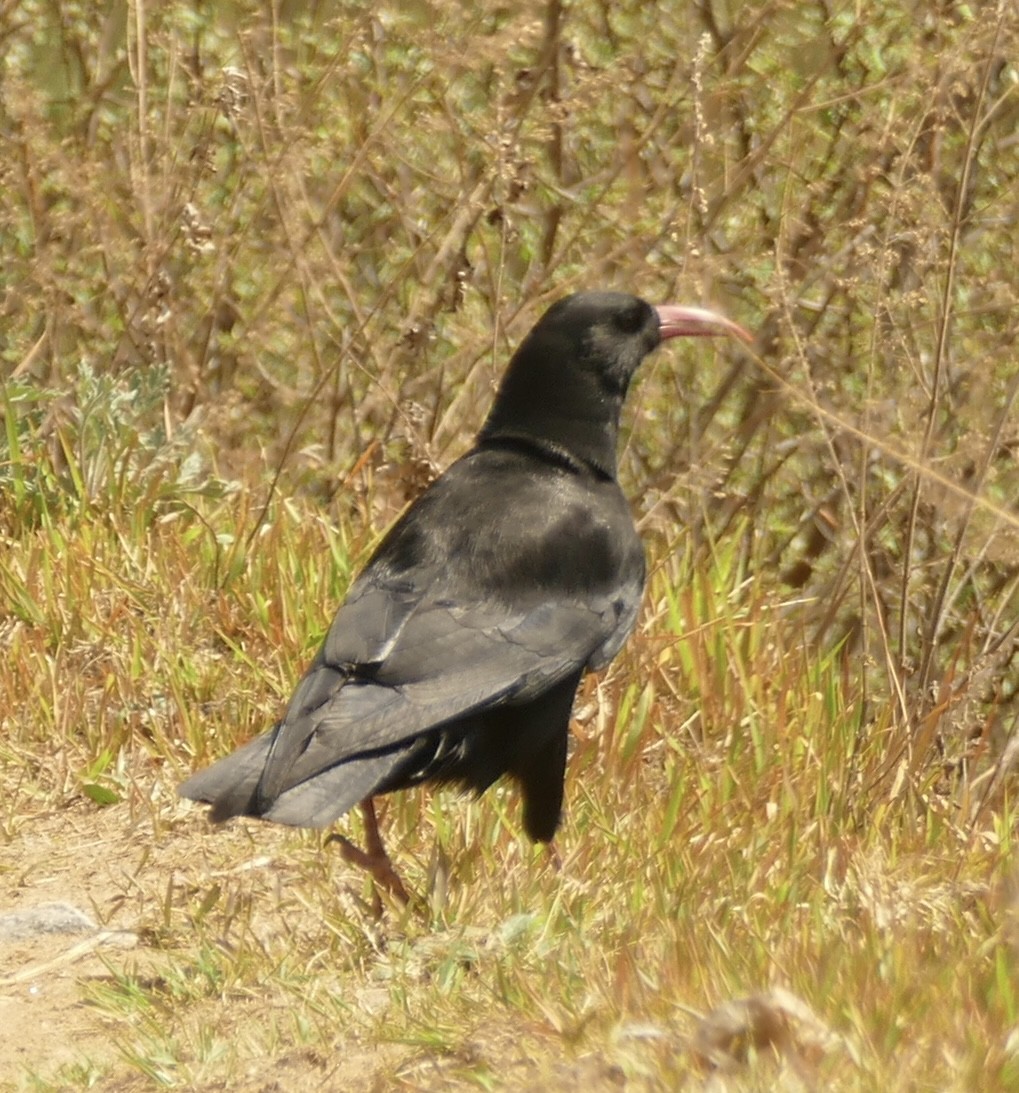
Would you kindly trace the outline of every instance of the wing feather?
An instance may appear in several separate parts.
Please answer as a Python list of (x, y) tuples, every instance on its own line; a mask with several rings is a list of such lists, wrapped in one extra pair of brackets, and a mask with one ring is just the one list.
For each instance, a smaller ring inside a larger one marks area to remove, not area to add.
[(320, 651), (296, 689), (282, 721), (260, 739), (193, 777), (182, 788), (183, 795), (212, 802), (214, 819), (248, 813), (287, 823), (322, 827), (378, 788), (410, 779), (435, 741), (433, 732), (500, 707), (536, 709), (559, 683), (572, 695), (576, 677), (610, 660), (633, 626), (643, 582), (643, 555), (625, 500), (615, 481), (589, 478), (511, 446), (475, 449), (446, 472), (394, 525), (340, 607)]
[[(405, 619), (399, 633), (390, 641), (385, 661), (368, 675), (347, 674), (320, 659), (308, 672), (270, 748), (258, 791), (266, 806), (288, 790), (358, 756), (388, 751), (456, 718), (501, 704), (527, 703), (584, 666), (617, 624), (617, 614), (610, 603), (535, 604), (532, 610), (524, 612), (425, 601)], [(314, 709), (298, 705), (309, 691), (328, 696)]]

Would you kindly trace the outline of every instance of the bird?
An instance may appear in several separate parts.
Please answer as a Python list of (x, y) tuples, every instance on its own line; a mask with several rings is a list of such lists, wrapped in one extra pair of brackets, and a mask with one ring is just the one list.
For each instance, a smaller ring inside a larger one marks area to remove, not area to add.
[(178, 790), (183, 797), (209, 804), (213, 823), (245, 815), (290, 826), (324, 829), (359, 804), (365, 819), (365, 850), (336, 834), (344, 859), (368, 869), (377, 884), (404, 903), (410, 898), (381, 841), (373, 798), (424, 783), (454, 784), (479, 796), (504, 775), (515, 781), (522, 799), (522, 829), (534, 843), (550, 843), (561, 822), (571, 709), (581, 677), (610, 663), (635, 626), (645, 580), (645, 556), (627, 499), (617, 480), (617, 444), (622, 406), (632, 377), (644, 358), (665, 340), (682, 335), (731, 335), (751, 344), (748, 331), (715, 310), (667, 304), (655, 307), (637, 296), (615, 291), (583, 291), (559, 299), (541, 316), (512, 357), (475, 443), (402, 512), (350, 587), (317, 654), (298, 684), (281, 719), (268, 731), (188, 779)]

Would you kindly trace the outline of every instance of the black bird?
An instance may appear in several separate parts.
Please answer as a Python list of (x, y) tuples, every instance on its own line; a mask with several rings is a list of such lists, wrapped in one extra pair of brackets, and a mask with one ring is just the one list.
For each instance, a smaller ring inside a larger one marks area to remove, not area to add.
[(365, 806), (368, 854), (341, 838), (345, 858), (369, 867), (378, 882), (405, 900), (406, 895), (382, 847), (371, 798), (425, 782), (454, 783), (480, 794), (506, 773), (517, 782), (523, 799), (523, 828), (533, 841), (551, 841), (560, 821), (570, 712), (581, 675), (612, 660), (634, 626), (645, 580), (644, 553), (625, 497), (616, 479), (616, 447), (620, 413), (629, 382), (643, 358), (668, 337), (728, 333), (750, 342), (745, 330), (711, 310), (666, 305), (656, 308), (636, 297), (616, 292), (585, 292), (566, 297), (550, 307), (514, 354), (476, 445), (442, 474), (397, 520), (353, 585), (281, 720), (271, 730), (183, 783), (182, 796), (210, 803), (213, 822), (244, 814), (293, 826), (326, 827), (359, 802)]

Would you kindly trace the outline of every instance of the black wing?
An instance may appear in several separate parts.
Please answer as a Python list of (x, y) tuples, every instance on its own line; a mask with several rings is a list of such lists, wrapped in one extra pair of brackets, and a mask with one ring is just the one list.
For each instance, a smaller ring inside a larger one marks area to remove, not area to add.
[(491, 459), (481, 470), (492, 504), (469, 524), (458, 502), (478, 495), (469, 456), (444, 476), (394, 527), (338, 612), (320, 652), (296, 690), (282, 721), (273, 731), (187, 781), (181, 794), (214, 803), (214, 820), (246, 811), (278, 822), (325, 827), (393, 775), (394, 762), (413, 762), (413, 740), (456, 719), (503, 705), (526, 705), (585, 669), (611, 660), (633, 625), (643, 582), (643, 558), (627, 510), (625, 536), (590, 515), (602, 494), (565, 497), (563, 484), (541, 476), (510, 475), (505, 493), (493, 488)]

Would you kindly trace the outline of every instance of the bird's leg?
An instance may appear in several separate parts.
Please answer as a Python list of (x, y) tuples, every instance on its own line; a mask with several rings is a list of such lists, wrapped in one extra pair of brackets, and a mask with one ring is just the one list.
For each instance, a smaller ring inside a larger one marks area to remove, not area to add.
[(361, 804), (365, 827), (365, 850), (360, 849), (343, 836), (333, 833), (326, 842), (339, 842), (341, 856), (345, 861), (369, 872), (377, 886), (388, 892), (403, 905), (409, 903), (409, 896), (386, 851), (380, 835), (373, 799), (369, 796)]
[(404, 904), (409, 903), (409, 896), (390, 859), (382, 841), (378, 825), (373, 798), (369, 797), (361, 804), (366, 830), (366, 843), (367, 857), (371, 864), (369, 868), (377, 883)]

